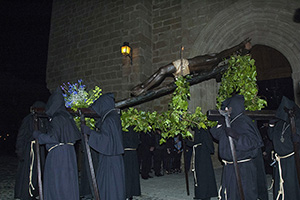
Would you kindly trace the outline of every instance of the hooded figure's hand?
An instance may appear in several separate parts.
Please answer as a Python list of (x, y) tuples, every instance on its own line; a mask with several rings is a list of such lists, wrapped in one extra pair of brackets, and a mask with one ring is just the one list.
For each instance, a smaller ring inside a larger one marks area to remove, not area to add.
[(297, 134), (292, 134), (292, 141), (295, 143), (300, 143), (300, 136), (296, 133)]
[(225, 130), (227, 136), (229, 137), (229, 136), (235, 139), (238, 139), (239, 137), (239, 135), (236, 131), (229, 127), (226, 127)]
[(92, 130), (87, 126), (85, 125), (81, 125), (81, 129), (84, 134), (90, 135)]
[(271, 127), (271, 128), (275, 126), (275, 125), (278, 121), (278, 119), (272, 119), (271, 121), (270, 119), (268, 125), (269, 123), (269, 127)]
[(40, 131), (35, 130), (33, 133), (33, 138), (37, 139), (38, 137), (41, 133)]
[(218, 120), (217, 123), (218, 121), (218, 125), (223, 125), (221, 126), (226, 127), (225, 124), (225, 119), (222, 115)]

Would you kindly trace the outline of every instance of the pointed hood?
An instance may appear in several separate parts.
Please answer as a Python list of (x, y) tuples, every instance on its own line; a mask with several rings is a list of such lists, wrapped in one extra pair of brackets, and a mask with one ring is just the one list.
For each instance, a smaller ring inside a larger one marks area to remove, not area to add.
[(65, 106), (65, 103), (64, 98), (62, 94), (62, 90), (58, 87), (57, 87), (48, 100), (45, 110), (47, 115), (54, 119), (50, 123), (49, 131), (48, 129), (48, 134), (52, 135), (55, 140), (60, 143), (73, 143), (81, 138), (81, 135), (76, 125), (72, 115), (68, 112)]
[(243, 113), (245, 111), (244, 100), (245, 102), (244, 97), (243, 95), (234, 95), (234, 96), (229, 98), (222, 102), (221, 108), (223, 111), (226, 107), (230, 108), (231, 107), (232, 109), (232, 113), (231, 111), (230, 118), (232, 119), (234, 118), (241, 113)]
[(46, 104), (44, 102), (40, 101), (35, 101), (37, 102), (33, 102), (35, 103), (31, 106), (34, 108), (45, 108)]
[(47, 103), (46, 106), (45, 110), (47, 115), (51, 117), (53, 117), (55, 113), (62, 111), (66, 111), (64, 98), (62, 94), (62, 90), (58, 87), (56, 89), (49, 98)]
[(287, 98), (288, 97), (283, 96), (280, 104), (276, 112), (276, 117), (284, 121), (289, 122), (290, 119), (289, 118), (288, 114), (284, 109), (285, 107), (289, 109), (293, 109), (295, 106), (296, 110), (296, 113), (299, 113), (299, 108), (294, 102)]
[(102, 119), (106, 113), (111, 110), (115, 108), (114, 96), (113, 93), (108, 93), (101, 95), (91, 106), (91, 107)]
[(100, 119), (96, 126), (98, 129), (98, 131), (93, 131), (90, 136), (88, 143), (90, 146), (100, 153), (106, 155), (120, 155), (124, 153), (123, 143), (122, 126), (119, 113), (115, 109), (114, 97), (112, 93), (108, 93), (100, 96), (90, 107), (100, 116)]

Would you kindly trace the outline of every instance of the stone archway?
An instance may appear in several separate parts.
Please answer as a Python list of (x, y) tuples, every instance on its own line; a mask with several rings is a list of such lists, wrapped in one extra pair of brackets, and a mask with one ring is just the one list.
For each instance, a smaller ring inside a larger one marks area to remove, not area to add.
[(281, 101), (282, 96), (285, 96), (292, 100), (294, 100), (293, 82), (291, 77), (292, 71), (290, 64), (283, 54), (276, 50), (270, 47), (263, 45), (254, 45), (251, 51), (252, 58), (256, 61), (255, 62), (257, 74), (257, 82), (259, 89), (259, 96), (266, 99), (268, 103), (266, 109), (277, 109)]
[[(295, 102), (299, 104), (300, 96), (296, 96), (298, 89), (298, 84), (300, 81), (300, 33), (299, 24), (293, 22), (293, 15), (295, 8), (299, 7), (299, 3), (295, 0), (290, 0), (288, 6), (285, 0), (263, 1), (255, 0), (251, 1), (245, 0), (241, 0), (224, 9), (215, 16), (199, 33), (190, 54), (190, 57), (214, 52), (218, 52), (222, 50), (235, 45), (244, 40), (245, 38), (250, 37), (253, 46), (257, 44), (265, 45), (273, 48), (281, 52), (291, 65), (294, 92), (295, 96)], [(188, 106), (193, 110), (200, 105), (204, 113), (209, 109), (214, 109), (218, 90), (218, 85), (215, 80), (209, 80), (191, 87), (191, 99)], [(220, 165), (216, 153), (213, 157), (214, 166)]]
[[(251, 1), (243, 0), (236, 3), (218, 13), (210, 22), (207, 26), (202, 29), (195, 41), (190, 57), (207, 53), (217, 52), (226, 48), (233, 46), (248, 37), (252, 38), (252, 45), (259, 44), (269, 46), (279, 51), (286, 57), (292, 68), (292, 76), (294, 89), (294, 93), (297, 94), (298, 88), (298, 83), (300, 80), (300, 32), (299, 25), (293, 22), (293, 15), (295, 8), (299, 7), (299, 3), (295, 0), (289, 1), (288, 6), (286, 1), (279, 0), (271, 2), (262, 2), (257, 0)], [(204, 111), (208, 109), (214, 108), (216, 95), (217, 95), (217, 83), (213, 80), (209, 80), (198, 85), (191, 87), (192, 98), (190, 104), (191, 109), (197, 106), (201, 105)], [(295, 94), (295, 101), (299, 104), (300, 97)], [(199, 94), (201, 96), (203, 100), (199, 100)], [(211, 101), (207, 102), (208, 98)]]
[(263, 45), (259, 45), (259, 44), (253, 46), (251, 52), (252, 57), (255, 61), (256, 68), (257, 74), (257, 80), (260, 81), (274, 79), (291, 77), (292, 71), (290, 64), (284, 55), (280, 52), (273, 48)]

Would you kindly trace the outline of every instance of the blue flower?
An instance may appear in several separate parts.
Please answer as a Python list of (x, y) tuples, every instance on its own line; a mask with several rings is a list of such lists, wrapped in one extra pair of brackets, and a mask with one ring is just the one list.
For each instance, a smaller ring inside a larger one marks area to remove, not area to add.
[(72, 104), (71, 102), (67, 101), (66, 103), (65, 101), (65, 105), (67, 108), (71, 108)]

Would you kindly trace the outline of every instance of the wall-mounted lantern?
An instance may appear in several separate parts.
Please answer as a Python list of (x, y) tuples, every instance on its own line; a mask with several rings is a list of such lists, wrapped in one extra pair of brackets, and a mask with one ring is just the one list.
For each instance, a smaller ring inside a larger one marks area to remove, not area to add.
[(132, 64), (132, 48), (130, 47), (128, 42), (124, 42), (123, 46), (121, 48), (121, 52), (124, 56), (128, 56), (130, 58), (131, 66)]

